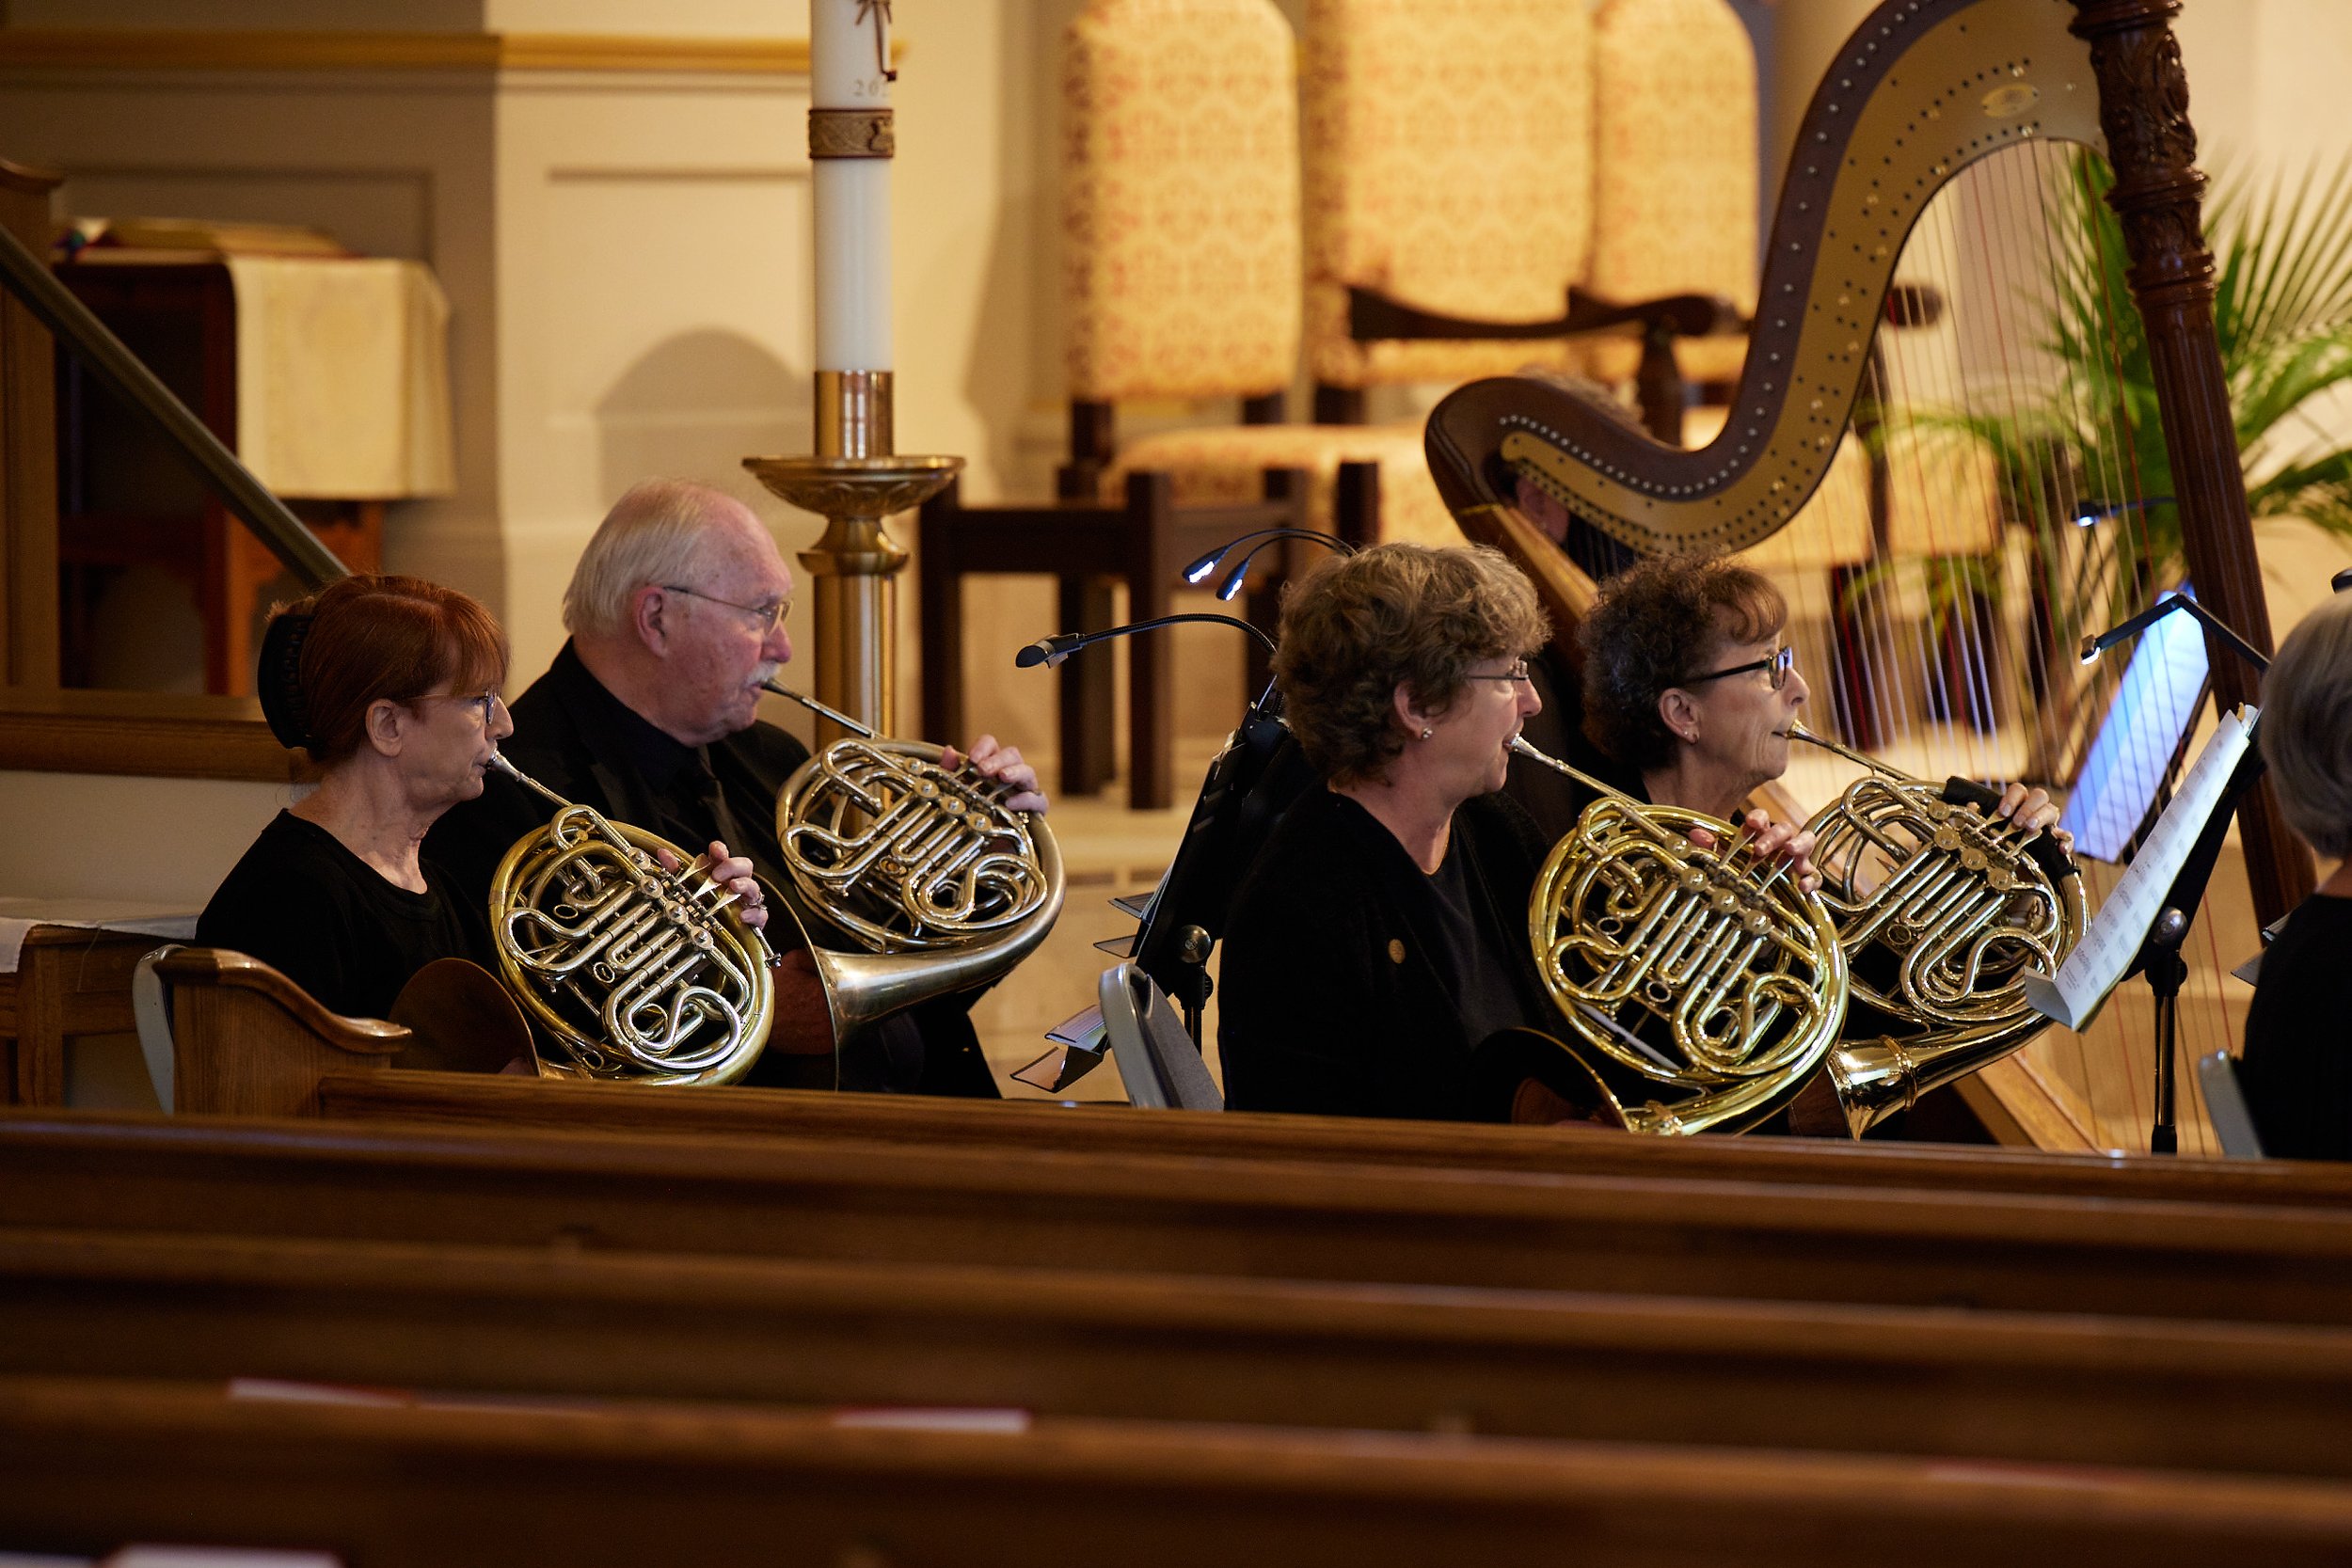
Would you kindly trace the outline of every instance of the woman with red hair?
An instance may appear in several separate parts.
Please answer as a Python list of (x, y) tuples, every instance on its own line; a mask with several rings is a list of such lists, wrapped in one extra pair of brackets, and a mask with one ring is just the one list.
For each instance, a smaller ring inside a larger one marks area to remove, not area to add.
[[(222, 883), (198, 923), (198, 942), (245, 952), (281, 971), (332, 1011), (352, 1016), (384, 1017), (409, 978), (428, 962), (455, 956), (495, 968), (485, 911), (460, 897), (419, 859), (424, 832), (449, 807), (482, 794), (485, 773), (513, 724), (500, 694), (509, 659), (504, 635), (485, 607), (462, 593), (414, 578), (365, 575), (343, 579), (277, 615), (264, 634), (260, 683), (263, 710), (281, 744), (304, 750), (322, 773), (317, 788), (278, 815)], [(714, 877), (742, 897), (748, 925), (765, 922), (751, 867), (714, 844)]]

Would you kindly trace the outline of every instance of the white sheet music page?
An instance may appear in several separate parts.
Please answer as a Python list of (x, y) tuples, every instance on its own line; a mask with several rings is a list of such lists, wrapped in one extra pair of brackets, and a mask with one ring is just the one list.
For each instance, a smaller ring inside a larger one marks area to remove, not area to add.
[(2081, 1030), (2094, 1016), (2133, 960), (2249, 744), (2256, 709), (2243, 706), (2224, 717), (2127, 870), (2054, 979), (2027, 974), (2022, 981), (2026, 999), (2038, 1012), (2072, 1029)]

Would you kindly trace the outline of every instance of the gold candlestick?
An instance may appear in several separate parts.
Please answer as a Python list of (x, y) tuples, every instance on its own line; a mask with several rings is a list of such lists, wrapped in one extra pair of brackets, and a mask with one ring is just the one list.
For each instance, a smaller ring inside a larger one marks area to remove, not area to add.
[[(893, 453), (892, 372), (817, 372), (815, 455), (745, 458), (743, 466), (787, 503), (827, 518), (827, 529), (815, 546), (797, 557), (811, 578), (815, 628), (815, 696), (885, 735), (896, 735), (896, 577), (909, 558), (907, 550), (887, 534), (887, 517), (913, 509), (945, 487), (964, 464), (960, 456), (898, 456)], [(819, 746), (846, 733), (829, 720), (818, 721)]]

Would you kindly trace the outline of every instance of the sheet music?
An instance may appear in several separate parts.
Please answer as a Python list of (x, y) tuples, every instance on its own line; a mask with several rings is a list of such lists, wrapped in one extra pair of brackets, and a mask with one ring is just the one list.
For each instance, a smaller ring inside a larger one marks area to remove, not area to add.
[(2076, 1031), (2091, 1019), (2132, 962), (2249, 744), (2255, 708), (2243, 706), (2224, 717), (2136, 858), (2054, 979), (2028, 974), (2022, 982), (2026, 1000), (2038, 1012)]

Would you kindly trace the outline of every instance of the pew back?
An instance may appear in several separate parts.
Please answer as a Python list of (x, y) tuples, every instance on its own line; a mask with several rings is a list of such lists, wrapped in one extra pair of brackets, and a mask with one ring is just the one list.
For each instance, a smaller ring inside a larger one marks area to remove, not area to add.
[(0, 1112), (0, 1225), (357, 1238), (1371, 1281), (2341, 1323), (2352, 1318), (2352, 1213), (2337, 1210), (2056, 1199), (2016, 1195), (1399, 1168), (1351, 1164), (731, 1139), (145, 1118)]
[(2352, 1335), (2342, 1331), (1932, 1310), (864, 1263), (570, 1255), (469, 1246), (0, 1230), (0, 1372), (196, 1379), (260, 1378), (508, 1395), (726, 1400), (796, 1405), (1009, 1407), (1050, 1415), (1896, 1453), (2352, 1478), (2341, 1420), (2352, 1402)]
[(2352, 1167), (2320, 1164), (2049, 1154), (2026, 1150), (1759, 1137), (1637, 1138), (1600, 1129), (1512, 1127), (1240, 1113), (1216, 1115), (1099, 1106), (739, 1088), (721, 1093), (679, 1093), (631, 1085), (403, 1071), (327, 1074), (315, 1085), (316, 1111), (330, 1119), (676, 1134), (767, 1135), (1061, 1151), (1340, 1162), (1559, 1174), (1600, 1174), (1875, 1187), (1931, 1187), (2117, 1198), (2352, 1206)]
[(1023, 1431), (987, 1433), (858, 1429), (826, 1417), (693, 1406), (486, 1409), (235, 1400), (210, 1386), (68, 1379), (0, 1378), (0, 1536), (43, 1549), (102, 1550), (129, 1537), (330, 1549), (374, 1568), (469, 1560), (591, 1565), (711, 1561), (1031, 1568), (1040, 1562), (1364, 1564), (1554, 1561), (1653, 1565), (1730, 1561), (1764, 1568), (1901, 1562), (1922, 1568), (2021, 1560), (2138, 1568), (2257, 1560), (2280, 1568), (2339, 1561), (2352, 1542), (2352, 1496), (2334, 1484), (2083, 1467), (1965, 1466), (1940, 1461), (1041, 1419)]

